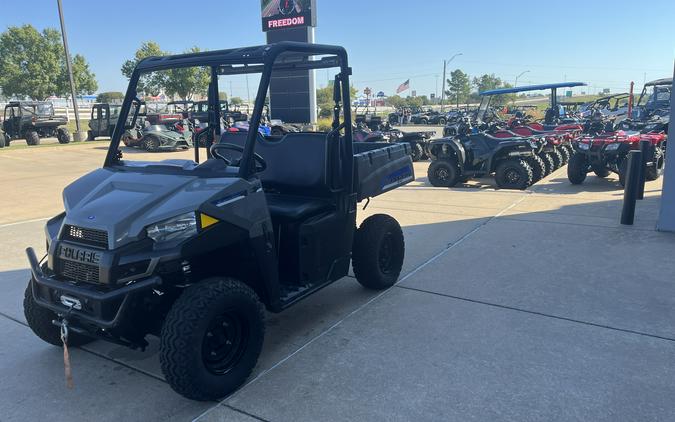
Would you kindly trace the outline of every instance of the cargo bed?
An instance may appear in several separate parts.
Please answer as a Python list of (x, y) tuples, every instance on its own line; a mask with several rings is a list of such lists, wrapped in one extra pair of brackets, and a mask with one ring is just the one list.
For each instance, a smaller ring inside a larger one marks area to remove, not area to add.
[(404, 185), (414, 180), (414, 169), (412, 163), (410, 145), (402, 143), (395, 144), (375, 142), (366, 143), (357, 142), (353, 143), (354, 151), (354, 161), (356, 192), (358, 201), (377, 196), (393, 189)]

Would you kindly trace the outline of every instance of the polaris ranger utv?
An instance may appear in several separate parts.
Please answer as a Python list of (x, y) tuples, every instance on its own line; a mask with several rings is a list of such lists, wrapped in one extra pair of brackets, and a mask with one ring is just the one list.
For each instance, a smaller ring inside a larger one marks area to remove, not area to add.
[[(41, 261), (32, 248), (26, 249), (32, 274), (25, 296), (24, 309), (29, 326), (44, 341), (61, 346), (61, 328), (70, 346), (81, 345), (96, 338), (143, 350), (148, 334), (160, 337), (159, 360), (167, 381), (176, 392), (195, 400), (213, 400), (231, 393), (247, 379), (258, 359), (264, 339), (264, 310), (278, 313), (348, 274), (351, 262), (357, 281), (368, 289), (385, 289), (397, 282), (404, 256), (404, 238), (397, 220), (385, 214), (375, 214), (356, 226), (357, 203), (408, 183), (414, 179), (412, 163), (406, 145), (352, 143), (348, 57), (343, 47), (290, 42), (262, 46), (142, 59), (133, 72), (103, 167), (70, 184), (63, 192), (65, 211), (46, 222), (47, 252)], [(133, 103), (138, 103), (138, 80), (150, 72), (198, 66), (210, 70), (208, 130), (218, 142), (206, 148), (206, 160), (200, 163), (199, 139), (194, 139), (194, 159), (171, 159), (155, 162), (127, 160), (117, 148)], [(253, 72), (261, 75), (250, 125), (258, 128), (273, 72), (338, 68), (333, 91), (334, 111), (330, 132), (298, 132), (279, 137), (261, 135), (257, 130), (221, 133), (218, 77)]]
[(3, 128), (6, 136), (5, 145), (9, 146), (11, 141), (18, 139), (25, 139), (27, 144), (31, 146), (40, 144), (40, 137), (56, 137), (61, 144), (69, 143), (71, 140), (71, 136), (66, 127), (67, 121), (66, 117), (55, 116), (53, 104), (49, 102), (23, 101), (11, 101), (5, 107), (4, 113)]

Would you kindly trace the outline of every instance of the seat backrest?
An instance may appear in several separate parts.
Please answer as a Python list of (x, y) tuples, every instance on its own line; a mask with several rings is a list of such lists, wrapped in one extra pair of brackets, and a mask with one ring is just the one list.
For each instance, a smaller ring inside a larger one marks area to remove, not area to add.
[[(255, 152), (264, 158), (268, 168), (259, 175), (264, 187), (273, 189), (283, 193), (303, 195), (326, 195), (330, 192), (329, 183), (329, 162), (327, 137), (325, 133), (289, 133), (282, 137), (275, 137), (258, 134), (255, 147)], [(226, 132), (221, 135), (220, 142), (245, 146), (248, 132)]]

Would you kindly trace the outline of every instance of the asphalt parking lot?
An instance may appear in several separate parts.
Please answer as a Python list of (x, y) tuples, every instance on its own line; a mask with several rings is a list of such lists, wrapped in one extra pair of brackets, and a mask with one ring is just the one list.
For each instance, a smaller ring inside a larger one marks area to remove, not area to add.
[[(406, 241), (406, 259), (399, 284), (383, 293), (366, 292), (352, 277), (346, 277), (280, 315), (268, 315), (265, 346), (257, 368), (245, 386), (220, 403), (191, 402), (174, 393), (162, 378), (154, 341), (144, 354), (99, 341), (71, 352), (75, 387), (69, 391), (64, 385), (62, 351), (37, 339), (26, 325), (22, 309), (23, 294), (29, 275), (23, 251), (27, 245), (42, 249), (44, 221), (62, 210), (61, 191), (66, 184), (103, 163), (107, 142), (92, 142), (65, 146), (0, 150), (4, 184), (0, 185), (0, 335), (0, 421), (53, 420), (201, 421), (432, 420), (522, 421), (585, 420), (600, 421), (673, 420), (675, 411), (675, 261), (675, 235), (655, 231), (661, 181), (647, 183), (645, 200), (638, 203), (636, 225), (627, 228), (618, 224), (622, 195), (616, 177), (601, 179), (590, 177), (582, 187), (568, 184), (564, 167), (525, 191), (499, 191), (486, 179), (452, 189), (432, 188), (426, 180), (427, 162), (415, 163), (416, 182), (373, 199), (359, 218), (378, 213), (392, 214), (403, 225)], [(171, 159), (190, 154), (170, 153)]]

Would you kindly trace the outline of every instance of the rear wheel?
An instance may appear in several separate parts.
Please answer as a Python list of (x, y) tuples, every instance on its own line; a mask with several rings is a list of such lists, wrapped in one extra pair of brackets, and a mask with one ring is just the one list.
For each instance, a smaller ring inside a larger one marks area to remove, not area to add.
[(411, 148), (411, 156), (413, 161), (416, 162), (422, 160), (424, 156), (424, 150), (420, 144), (416, 142), (414, 142), (410, 144)]
[(549, 175), (555, 171), (555, 167), (552, 155), (549, 153), (541, 153), (540, 157), (544, 163), (546, 168), (545, 176)]
[[(53, 321), (58, 320), (58, 316), (53, 312), (45, 308), (38, 305), (33, 298), (31, 285), (32, 281), (30, 281), (25, 291), (23, 305), (25, 318), (30, 328), (39, 338), (48, 343), (55, 346), (62, 346), (59, 326), (54, 325)], [(71, 331), (68, 336), (68, 346), (77, 347), (94, 341), (94, 339)]]
[(585, 156), (581, 154), (575, 153), (570, 159), (567, 168), (567, 172), (569, 181), (573, 184), (581, 184), (585, 180), (588, 170), (588, 164), (587, 160)]
[(162, 371), (169, 385), (178, 393), (192, 400), (216, 400), (232, 392), (246, 380), (257, 363), (264, 339), (264, 309), (253, 289), (238, 280), (227, 278), (216, 278), (205, 280), (186, 289), (169, 310), (161, 330), (159, 355)]
[(653, 164), (647, 167), (645, 175), (646, 180), (651, 181), (656, 180), (663, 175), (665, 164), (665, 155), (661, 148), (656, 147), (654, 153)]
[(546, 165), (540, 157), (535, 155), (535, 156), (528, 158), (527, 162), (530, 166), (532, 168), (533, 182), (534, 183), (544, 178), (546, 174)]
[(439, 160), (435, 160), (430, 163), (427, 173), (429, 181), (434, 187), (451, 187), (456, 185), (460, 179), (460, 173), (459, 168), (455, 160), (451, 159), (441, 159)]
[(57, 138), (59, 143), (64, 144), (71, 142), (71, 136), (69, 132), (68, 132), (66, 128), (57, 128)]
[(40, 138), (37, 132), (35, 131), (28, 131), (25, 137), (27, 145), (32, 146), (39, 145), (40, 143)]
[(155, 152), (159, 150), (160, 145), (159, 141), (156, 137), (152, 136), (147, 136), (145, 140), (143, 142), (143, 148), (149, 152)]
[(563, 165), (567, 164), (568, 163), (571, 156), (570, 151), (566, 148), (563, 146), (564, 147), (560, 147), (559, 151), (560, 151), (562, 158)]
[(445, 125), (446, 123), (446, 119), (444, 118), (439, 118), (438, 123), (440, 125)]
[(405, 251), (404, 237), (400, 226), (396, 219), (386, 214), (377, 214), (366, 218), (355, 233), (352, 251), (352, 265), (357, 281), (366, 288), (377, 290), (389, 288), (398, 280), (402, 267)]
[(626, 178), (627, 174), (628, 162), (628, 157), (626, 156), (621, 162), (618, 167), (619, 182), (622, 187), (625, 187)]
[(560, 151), (557, 149), (550, 153), (553, 160), (554, 166), (556, 170), (564, 165), (562, 155)]
[(427, 125), (428, 124), (428, 120), (426, 119), (422, 119), (418, 122), (423, 125)]
[(514, 189), (523, 190), (532, 184), (533, 177), (532, 173), (532, 169), (523, 159), (509, 159), (500, 163), (497, 167), (495, 173), (495, 179), (498, 187), (504, 189)]

